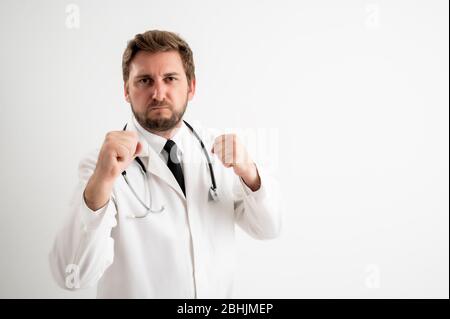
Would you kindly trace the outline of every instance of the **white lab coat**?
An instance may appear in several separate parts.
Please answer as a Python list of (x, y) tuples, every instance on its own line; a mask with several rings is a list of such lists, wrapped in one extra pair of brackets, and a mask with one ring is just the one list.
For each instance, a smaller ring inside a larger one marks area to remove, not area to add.
[[(281, 221), (279, 207), (279, 191), (276, 181), (261, 167), (257, 164), (262, 187), (253, 193), (230, 168), (226, 168), (210, 152), (215, 137), (194, 127), (201, 136), (212, 159), (217, 182), (219, 201), (209, 201), (208, 192), (211, 182), (206, 160), (197, 141), (190, 131), (186, 135), (192, 142), (189, 147), (184, 144), (183, 167), (186, 189), (186, 199), (167, 165), (140, 135), (140, 141), (144, 147), (139, 156), (149, 172), (147, 182), (150, 188), (154, 209), (164, 204), (165, 210), (159, 214), (153, 214), (141, 219), (130, 218), (131, 214), (140, 215), (145, 214), (145, 209), (134, 196), (122, 176), (117, 177), (109, 202), (95, 213), (86, 206), (83, 196), (84, 189), (95, 168), (100, 148), (90, 153), (79, 163), (79, 182), (71, 202), (68, 219), (57, 234), (49, 258), (51, 271), (59, 286), (69, 290), (97, 285), (97, 298), (231, 298), (235, 265), (235, 223), (255, 239), (269, 239), (279, 236)], [(140, 172), (137, 162), (133, 162), (126, 170), (130, 182), (147, 204), (148, 198), (144, 191), (144, 175)], [(131, 119), (127, 125), (127, 130), (139, 131)]]

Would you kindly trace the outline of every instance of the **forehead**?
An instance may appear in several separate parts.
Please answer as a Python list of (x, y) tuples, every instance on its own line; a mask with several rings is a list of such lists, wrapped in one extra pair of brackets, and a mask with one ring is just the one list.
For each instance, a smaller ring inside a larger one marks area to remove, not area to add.
[(180, 55), (177, 51), (172, 51), (152, 53), (147, 52), (143, 51), (139, 51), (132, 60), (130, 64), (130, 76), (135, 76), (143, 73), (156, 76), (157, 75), (162, 75), (166, 73), (173, 72), (184, 74), (184, 70), (182, 61)]

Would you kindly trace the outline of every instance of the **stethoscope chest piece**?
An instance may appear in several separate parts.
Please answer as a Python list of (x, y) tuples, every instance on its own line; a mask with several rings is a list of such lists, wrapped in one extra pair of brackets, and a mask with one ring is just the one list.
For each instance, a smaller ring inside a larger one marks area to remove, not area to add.
[(219, 197), (217, 193), (217, 190), (212, 187), (210, 187), (208, 195), (208, 200), (211, 201), (219, 201)]

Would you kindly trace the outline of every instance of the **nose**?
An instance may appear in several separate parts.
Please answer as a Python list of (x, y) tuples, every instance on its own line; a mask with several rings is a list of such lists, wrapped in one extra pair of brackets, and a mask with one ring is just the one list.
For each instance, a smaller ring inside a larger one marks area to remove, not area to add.
[(166, 91), (165, 93), (165, 88), (164, 83), (162, 83), (159, 81), (155, 81), (152, 94), (152, 99), (159, 101), (163, 101), (165, 97)]

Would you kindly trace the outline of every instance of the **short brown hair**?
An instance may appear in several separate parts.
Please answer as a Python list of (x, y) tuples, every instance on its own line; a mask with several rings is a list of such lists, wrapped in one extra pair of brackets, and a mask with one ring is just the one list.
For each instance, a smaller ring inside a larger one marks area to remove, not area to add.
[(190, 85), (191, 79), (195, 79), (195, 68), (193, 58), (193, 54), (188, 44), (178, 35), (172, 32), (156, 30), (151, 30), (140, 34), (136, 34), (134, 38), (128, 42), (127, 46), (123, 54), (122, 63), (123, 80), (127, 83), (129, 76), (131, 62), (137, 52), (142, 51), (151, 52), (149, 53), (165, 52), (173, 50), (179, 52), (189, 85)]

